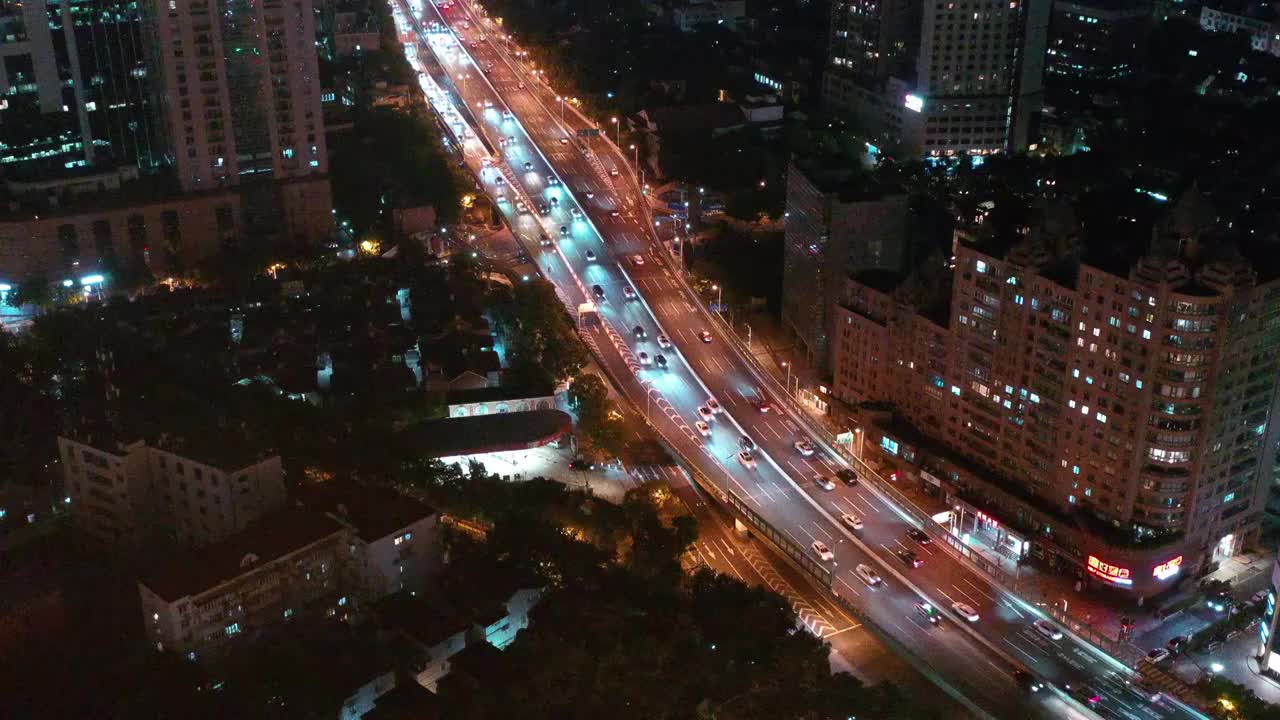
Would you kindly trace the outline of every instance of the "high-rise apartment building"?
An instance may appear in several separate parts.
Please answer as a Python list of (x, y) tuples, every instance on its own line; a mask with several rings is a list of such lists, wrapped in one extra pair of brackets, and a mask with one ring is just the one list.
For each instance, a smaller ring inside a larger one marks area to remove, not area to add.
[(280, 180), (327, 173), (313, 2), (309, 0), (151, 0), (148, 11), (154, 32), (152, 58), (171, 161), (185, 190), (209, 189), (255, 179)]
[(1050, 75), (1072, 80), (1113, 81), (1128, 79), (1136, 73), (1154, 26), (1153, 10), (1148, 0), (1078, 0), (1074, 2), (1056, 2), (1053, 7), (1045, 71)]
[(1043, 103), (1043, 76), (1050, 0), (933, 0), (879, 3), (856, 0), (836, 0), (832, 5), (829, 67), (824, 80), (824, 100), (834, 109), (851, 113), (887, 147), (920, 157), (982, 156), (1022, 150), (1037, 141), (1038, 123)]
[(139, 441), (122, 445), (94, 444), (58, 437), (59, 452), (64, 474), (64, 488), (74, 520), (85, 533), (107, 547), (123, 548), (150, 539), (167, 539), (186, 546), (204, 546), (245, 528), (263, 514), (284, 505), (285, 497), (280, 457), (204, 462)]
[(853, 281), (835, 313), (833, 348), (834, 394), (841, 400), (889, 402), (897, 409), (893, 421), (864, 419), (865, 443), (918, 468), (936, 485), (944, 483), (953, 502), (996, 525), (1018, 554), (1031, 552), (1092, 579), (1149, 596), (1166, 590), (1181, 569), (1201, 570), (1256, 539), (1279, 429), (1270, 421), (1276, 409), (1280, 340), (1280, 277), (1227, 248), (1210, 246), (1187, 201), (1152, 244), (1127, 260), (1081, 247), (1071, 231), (1035, 231), (1011, 244), (973, 235), (957, 241), (950, 309), (946, 318), (927, 317), (882, 289)]
[(831, 322), (828, 309), (834, 306), (843, 291), (844, 278), (853, 273), (877, 270), (895, 274), (906, 270), (908, 197), (902, 190), (850, 172), (848, 167), (829, 168), (807, 163), (792, 163), (787, 174), (787, 218), (784, 242), (783, 298), (782, 318), (815, 363), (825, 366)]

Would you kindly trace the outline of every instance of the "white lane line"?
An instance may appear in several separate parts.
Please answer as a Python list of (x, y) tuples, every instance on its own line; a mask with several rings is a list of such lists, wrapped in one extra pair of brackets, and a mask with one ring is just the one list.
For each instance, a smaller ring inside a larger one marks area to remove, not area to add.
[(854, 595), (856, 596), (860, 595), (859, 591), (856, 589), (841, 577), (837, 577), (837, 581), (839, 582), (846, 588)]
[(997, 599), (983, 590), (980, 586), (973, 582), (969, 577), (965, 577), (964, 579), (966, 583), (972, 587), (975, 591), (993, 601)]
[(1028, 659), (1033, 664), (1037, 663), (1038, 659), (1033, 656), (1014, 643), (1007, 637), (1003, 640)]
[(959, 595), (963, 596), (970, 604), (977, 607), (982, 605), (975, 599), (964, 591), (964, 590), (953, 584), (953, 586)]
[(774, 435), (776, 439), (781, 440), (782, 436), (770, 425), (765, 422), (764, 427), (768, 430)]
[(813, 525), (815, 529), (827, 538), (828, 541), (835, 541), (835, 536), (815, 521), (813, 521)]

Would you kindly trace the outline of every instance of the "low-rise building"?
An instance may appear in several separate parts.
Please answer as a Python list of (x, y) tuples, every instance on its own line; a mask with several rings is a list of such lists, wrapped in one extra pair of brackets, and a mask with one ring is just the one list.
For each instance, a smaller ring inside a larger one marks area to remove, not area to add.
[(239, 643), (250, 642), (276, 625), (301, 616), (333, 616), (346, 613), (351, 603), (346, 575), (353, 531), (336, 520), (319, 512), (287, 508), (260, 519), (253, 527), (194, 553), (177, 557), (143, 575), (138, 582), (146, 636), (157, 650), (174, 652), (195, 661), (217, 661)]
[(228, 453), (216, 460), (203, 460), (140, 440), (129, 443), (84, 442), (60, 436), (58, 441), (65, 491), (73, 518), (85, 534), (107, 547), (123, 548), (146, 539), (165, 539), (186, 546), (202, 546), (242, 530), (265, 513), (282, 506), (286, 499), (280, 457), (235, 456)]

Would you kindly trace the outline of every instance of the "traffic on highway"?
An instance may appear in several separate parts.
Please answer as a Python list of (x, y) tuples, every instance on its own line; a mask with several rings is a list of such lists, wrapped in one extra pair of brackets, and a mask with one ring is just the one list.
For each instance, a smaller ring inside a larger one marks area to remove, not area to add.
[(980, 715), (1002, 717), (1200, 718), (1199, 714), (1175, 700), (1143, 691), (1131, 669), (1076, 638), (934, 541), (933, 528), (921, 528), (806, 428), (808, 421), (766, 383), (688, 287), (654, 232), (633, 166), (568, 99), (556, 94), (514, 56), (510, 42), (478, 10), (463, 2), (425, 3), (392, 4), (398, 25), (417, 39), (406, 49), (428, 54), (446, 76), (434, 79), (452, 90), (492, 154), (480, 161), (478, 177), (520, 237), (537, 239), (529, 253), (582, 319), (582, 332), (612, 378), (682, 458), (723, 490), (731, 492), (832, 573), (830, 592), (858, 613), (894, 650), (911, 655), (930, 679)]

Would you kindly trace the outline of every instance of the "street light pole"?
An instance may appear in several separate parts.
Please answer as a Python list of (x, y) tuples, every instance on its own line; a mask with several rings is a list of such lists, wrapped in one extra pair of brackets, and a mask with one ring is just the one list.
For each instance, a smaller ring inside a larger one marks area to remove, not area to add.
[(717, 295), (716, 312), (723, 314), (722, 293), (722, 287), (715, 283), (711, 288), (717, 291)]
[(615, 146), (618, 146), (620, 143), (620, 127), (619, 120), (616, 116), (611, 118), (611, 122), (615, 125)]
[(791, 367), (790, 362), (784, 361), (780, 364), (787, 370), (786, 381), (786, 389), (789, 396), (791, 391), (791, 385), (790, 381), (791, 377)]

